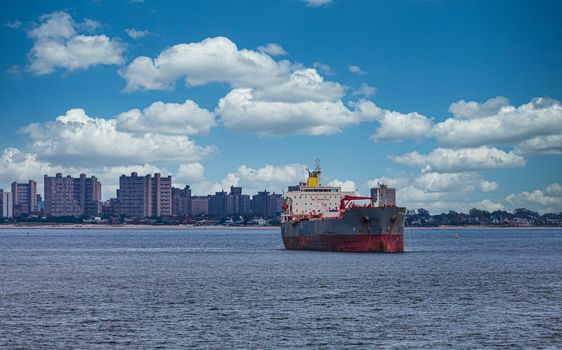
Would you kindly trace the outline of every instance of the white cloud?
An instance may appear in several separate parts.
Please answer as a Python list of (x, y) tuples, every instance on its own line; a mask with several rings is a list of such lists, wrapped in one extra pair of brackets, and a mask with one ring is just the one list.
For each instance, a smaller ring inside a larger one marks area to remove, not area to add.
[(373, 96), (377, 91), (377, 89), (368, 85), (369, 84), (364, 83), (362, 84), (361, 84), (359, 88), (354, 91), (353, 90), (353, 95), (360, 95), (368, 97)]
[(279, 193), (289, 185), (295, 185), (306, 179), (307, 175), (306, 166), (301, 164), (290, 164), (282, 166), (275, 166), (267, 164), (260, 168), (252, 168), (245, 165), (240, 166), (236, 171), (228, 173), (222, 178), (220, 182), (214, 183), (207, 181), (200, 182), (194, 187), (194, 193), (201, 194), (213, 193), (223, 190), (228, 191), (231, 186), (243, 186), (243, 193), (250, 194), (254, 194), (260, 191), (266, 190)]
[(141, 39), (149, 34), (148, 30), (137, 30), (133, 28), (129, 28), (124, 30), (127, 34), (130, 37), (135, 40)]
[(213, 113), (199, 106), (191, 100), (186, 100), (183, 104), (173, 103), (154, 102), (148, 107), (143, 110), (135, 109), (119, 114), (117, 118), (117, 129), (124, 131), (139, 133), (155, 133), (177, 135), (191, 135), (204, 134), (208, 133), (210, 129), (216, 125), (215, 117)]
[(546, 194), (551, 196), (555, 196), (562, 197), (562, 187), (561, 185), (557, 183), (553, 183), (553, 184), (548, 185), (545, 190)]
[(431, 131), (431, 127), (432, 123), (430, 119), (422, 115), (415, 112), (404, 114), (394, 111), (382, 110), (380, 117), (377, 118), (380, 124), (380, 126), (371, 137), (374, 142), (385, 141), (402, 140), (408, 138), (419, 138), (426, 137)]
[(366, 74), (359, 66), (355, 65), (349, 65), (348, 68), (349, 72), (360, 75), (364, 75)]
[(541, 212), (562, 212), (562, 190), (557, 182), (546, 187), (545, 191), (539, 190), (538, 189), (530, 192), (524, 191), (517, 194), (513, 193), (507, 196), (505, 200), (514, 207), (537, 208)]
[(461, 190), (474, 189), (476, 185), (480, 183), (481, 180), (480, 175), (474, 172), (454, 173), (445, 173), (427, 172), (420, 175), (414, 182), (415, 186), (429, 192), (456, 192)]
[(21, 27), (22, 23), (21, 21), (17, 20), (12, 20), (5, 23), (5, 24), (8, 28), (15, 29), (19, 29)]
[(221, 115), (225, 127), (239, 131), (250, 132), (265, 136), (278, 136), (292, 134), (319, 135), (327, 135), (341, 132), (344, 127), (357, 124), (362, 121), (375, 119), (371, 112), (373, 103), (362, 101), (353, 105), (351, 110), (339, 100), (335, 101), (274, 102), (258, 99), (254, 96), (255, 91), (251, 89), (234, 89), (226, 96), (220, 99), (216, 112)]
[(76, 30), (83, 27), (89, 29), (95, 27), (97, 22), (88, 19), (83, 25), (76, 24), (67, 12), (54, 12), (40, 18), (40, 24), (34, 27), (28, 34), (34, 43), (29, 55), (30, 64), (28, 68), (33, 74), (42, 75), (51, 73), (58, 68), (69, 70), (84, 69), (94, 65), (103, 64), (113, 65), (123, 63), (125, 47), (121, 42), (103, 35), (94, 35), (90, 36), (78, 34)]
[(450, 105), (449, 110), (454, 116), (457, 119), (473, 119), (486, 117), (496, 115), (504, 107), (509, 106), (509, 99), (499, 96), (498, 97), (492, 98), (482, 103), (480, 103), (473, 101), (466, 102), (465, 100), (461, 100)]
[(414, 180), (413, 176), (406, 174), (400, 174), (397, 176), (388, 177), (384, 176), (369, 180), (366, 185), (369, 189), (378, 187), (379, 184), (384, 184), (391, 188), (395, 188), (397, 189), (405, 187), (410, 185)]
[(350, 180), (346, 180), (342, 181), (335, 179), (328, 184), (328, 186), (341, 187), (341, 190), (347, 192), (357, 192), (358, 190), (355, 182)]
[(278, 44), (274, 43), (270, 43), (264, 46), (259, 46), (258, 49), (259, 52), (267, 54), (271, 56), (279, 56), (286, 55), (288, 54), (286, 50), (281, 46)]
[(26, 182), (31, 179), (38, 179), (38, 177), (45, 174), (54, 173), (57, 169), (49, 164), (49, 163), (38, 160), (35, 154), (25, 152), (15, 148), (5, 148), (0, 158), (0, 183), (7, 187), (12, 181)]
[(204, 175), (205, 169), (203, 165), (199, 163), (195, 162), (196, 163), (189, 163), (179, 164), (178, 170), (176, 175), (174, 178), (174, 182), (185, 184), (197, 183), (204, 180)]
[(253, 90), (254, 99), (262, 101), (275, 102), (307, 102), (338, 101), (345, 93), (344, 89), (339, 83), (326, 81), (322, 78), (315, 69), (300, 69), (295, 71), (284, 81), (274, 85)]
[[(468, 103), (462, 102), (462, 108), (458, 106), (454, 108), (456, 114), (461, 115), (463, 119), (451, 118), (435, 125), (433, 129), (433, 134), (440, 144), (459, 147), (486, 145), (511, 144), (530, 139), (538, 136), (557, 135), (562, 135), (562, 105), (557, 101), (544, 98), (537, 98), (526, 104), (516, 107), (505, 105), (506, 101), (501, 98), (487, 101), (484, 106), (476, 105), (471, 108), (465, 108)], [(492, 100), (493, 108), (489, 106)], [(490, 114), (497, 110), (497, 114)]]
[(499, 186), (497, 182), (493, 181), (481, 180), (480, 184), (479, 182), (479, 190), (486, 193), (495, 192)]
[(482, 146), (477, 148), (451, 149), (441, 148), (437, 148), (425, 155), (414, 152), (409, 153), (402, 156), (390, 156), (390, 159), (400, 164), (420, 166), (428, 171), (462, 171), (492, 169), (521, 167), (525, 166), (525, 161), (522, 157), (511, 152), (507, 152), (493, 147)]
[(515, 146), (514, 151), (516, 154), (528, 156), (551, 155), (562, 155), (562, 134), (558, 135), (539, 136), (524, 141), (520, 143)]
[(42, 159), (49, 161), (55, 161), (61, 164), (91, 164), (142, 163), (158, 161), (198, 161), (216, 149), (212, 146), (200, 146), (185, 136), (167, 135), (155, 133), (147, 133), (138, 135), (117, 130), (117, 119), (90, 118), (83, 109), (71, 109), (64, 115), (57, 117), (55, 121), (46, 122), (42, 124), (34, 123), (23, 128), (22, 132), (28, 136), (28, 148)]
[(306, 2), (307, 6), (312, 7), (319, 7), (327, 5), (331, 3), (332, 3), (333, 0), (302, 0)]
[(505, 208), (502, 204), (488, 199), (485, 199), (478, 202), (472, 203), (472, 206), (478, 209), (482, 209), (488, 211), (488, 212), (492, 212), (500, 210), (504, 210)]
[(127, 82), (126, 91), (145, 90), (165, 90), (173, 87), (177, 79), (184, 78), (187, 84), (194, 86), (214, 82), (226, 82), (233, 86), (254, 87), (273, 85), (272, 83), (281, 81), (292, 70), (289, 61), (276, 61), (266, 54), (250, 50), (240, 49), (230, 40), (224, 37), (207, 38), (201, 42), (185, 44), (179, 44), (165, 50), (155, 59), (144, 56), (137, 57), (127, 66), (120, 70), (120, 74)]

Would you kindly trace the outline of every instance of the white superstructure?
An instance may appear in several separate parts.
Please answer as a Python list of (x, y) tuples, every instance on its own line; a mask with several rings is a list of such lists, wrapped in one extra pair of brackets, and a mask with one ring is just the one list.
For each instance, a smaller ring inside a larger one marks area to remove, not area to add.
[(340, 216), (340, 203), (342, 198), (346, 196), (354, 196), (356, 192), (343, 192), (340, 187), (329, 187), (323, 186), (313, 187), (301, 186), (299, 191), (292, 191), (285, 193), (285, 202), (287, 206), (283, 214), (287, 220), (289, 216), (297, 217), (314, 216), (325, 218), (334, 218)]
[(371, 190), (371, 197), (361, 197), (355, 192), (342, 191), (341, 187), (323, 186), (320, 183), (320, 168), (318, 160), (314, 171), (308, 171), (309, 175), (306, 183), (302, 183), (298, 186), (290, 187), (290, 190), (284, 194), (284, 198), (283, 211), (281, 217), (282, 222), (305, 219), (331, 219), (341, 217), (344, 211), (351, 206), (357, 205), (349, 202), (353, 200), (368, 200), (370, 201), (362, 206), (378, 207), (395, 206), (395, 190), (382, 184)]

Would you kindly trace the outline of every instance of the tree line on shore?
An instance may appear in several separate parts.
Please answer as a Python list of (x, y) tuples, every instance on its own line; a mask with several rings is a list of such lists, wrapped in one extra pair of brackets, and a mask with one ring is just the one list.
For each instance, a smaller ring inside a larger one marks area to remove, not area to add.
[(552, 226), (554, 227), (562, 225), (562, 212), (558, 213), (546, 213), (541, 215), (537, 212), (522, 208), (515, 209), (512, 213), (501, 210), (491, 212), (474, 208), (467, 213), (460, 213), (452, 210), (447, 213), (443, 213), (435, 215), (431, 215), (428, 210), (421, 208), (416, 210), (407, 210), (405, 225), (413, 227), (432, 227), (445, 225), (460, 226), (474, 225), (481, 226), (515, 227), (520, 226), (524, 227), (529, 226)]

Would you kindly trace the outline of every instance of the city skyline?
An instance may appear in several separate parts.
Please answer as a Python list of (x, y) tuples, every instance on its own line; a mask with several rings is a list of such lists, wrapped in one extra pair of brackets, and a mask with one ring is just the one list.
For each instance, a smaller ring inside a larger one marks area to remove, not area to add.
[[(2, 3), (0, 39), (7, 52), (0, 60), (3, 109), (0, 137), (0, 188), (9, 189), (12, 181), (40, 180), (45, 174), (95, 174), (103, 185), (102, 200), (114, 197), (122, 173), (173, 175), (175, 186), (190, 185), (194, 195), (205, 195), (240, 186), (252, 194), (265, 189), (277, 192), (306, 179), (306, 167), (313, 167), (314, 158), (321, 159), (324, 183), (357, 189), (365, 195), (379, 181), (397, 189), (397, 203), (410, 209), (425, 208), (434, 213), (451, 210), (466, 211), (473, 207), (486, 210), (527, 208), (541, 212), (562, 212), (562, 48), (556, 44), (562, 34), (556, 13), (562, 12), (562, 4), (548, 0), (539, 5), (524, 1), (495, 2), (407, 1), (315, 1), (243, 2), (199, 1), (158, 3), (149, 0), (116, 2), (98, 1), (79, 3), (67, 1), (52, 3), (7, 1)], [(43, 193), (43, 182), (37, 182), (37, 193)]]

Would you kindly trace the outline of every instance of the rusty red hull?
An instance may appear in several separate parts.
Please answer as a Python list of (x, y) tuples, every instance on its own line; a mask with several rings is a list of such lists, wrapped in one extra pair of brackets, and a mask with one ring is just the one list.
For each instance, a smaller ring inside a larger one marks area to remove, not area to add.
[(325, 251), (348, 252), (371, 252), (392, 253), (404, 251), (404, 244), (403, 235), (389, 234), (363, 234), (361, 235), (326, 235), (304, 236), (283, 237), (285, 248), (291, 250), (308, 250)]

